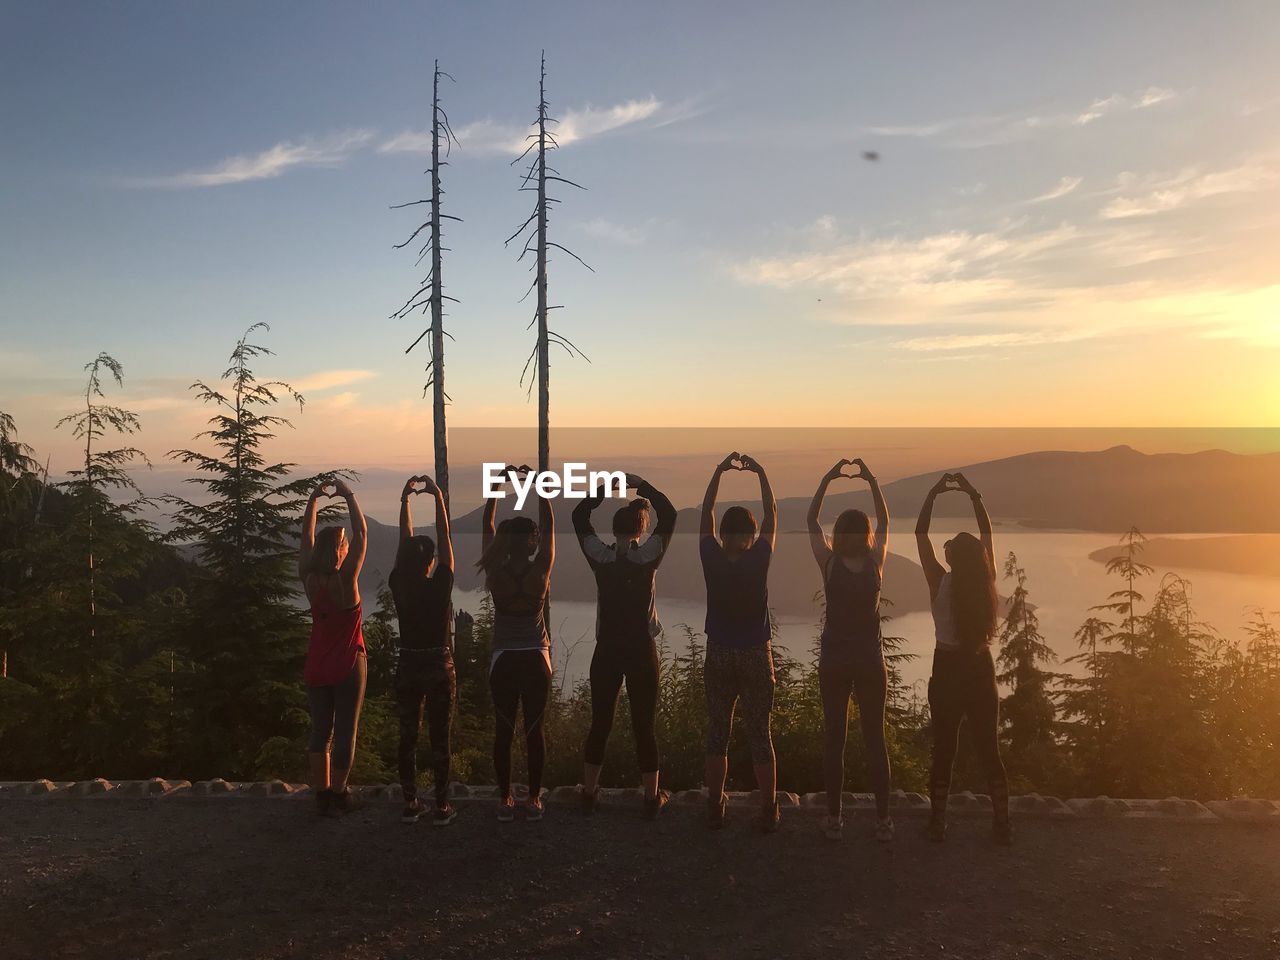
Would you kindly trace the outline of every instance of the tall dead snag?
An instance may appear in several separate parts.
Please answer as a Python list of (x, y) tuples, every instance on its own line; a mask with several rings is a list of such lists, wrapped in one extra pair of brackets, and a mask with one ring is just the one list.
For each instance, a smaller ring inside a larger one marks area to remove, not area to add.
[(459, 302), (454, 298), (443, 294), (442, 271), (442, 252), (448, 250), (441, 245), (441, 223), (443, 219), (462, 220), (441, 211), (441, 199), (445, 192), (441, 187), (440, 170), (449, 163), (440, 156), (442, 141), (446, 158), (457, 144), (446, 113), (439, 104), (439, 82), (442, 77), (453, 80), (451, 76), (440, 69), (437, 60), (434, 67), (431, 139), (431, 167), (425, 172), (430, 174), (430, 194), (428, 198), (394, 206), (390, 209), (399, 209), (421, 204), (429, 204), (429, 217), (403, 243), (395, 245), (395, 249), (404, 249), (426, 230), (426, 239), (419, 252), (418, 265), (429, 253), (431, 262), (429, 272), (416, 291), (402, 307), (391, 315), (391, 319), (403, 319), (419, 309), (430, 315), (430, 325), (406, 349), (406, 354), (425, 337), (430, 336), (431, 357), (426, 367), (428, 378), (424, 387), (424, 397), (428, 390), (432, 390), (435, 478), (447, 505), (449, 501), (448, 452), (445, 405), (452, 400), (445, 391), (444, 374), (444, 354), (443, 301)]
[[(530, 269), (535, 274), (533, 282), (521, 300), (536, 290), (537, 302), (535, 314), (527, 327), (537, 326), (537, 341), (522, 371), (520, 382), (523, 387), (531, 364), (536, 359), (535, 375), (538, 391), (538, 470), (550, 470), (549, 437), (549, 347), (554, 342), (569, 354), (588, 359), (574, 343), (549, 328), (548, 312), (562, 307), (548, 305), (547, 265), (549, 247), (560, 250), (591, 270), (588, 264), (567, 248), (548, 239), (548, 218), (550, 205), (560, 201), (547, 193), (549, 183), (560, 183), (586, 190), (582, 186), (561, 176), (559, 171), (547, 164), (547, 151), (559, 148), (558, 142), (547, 126), (559, 122), (547, 114), (548, 105), (545, 94), (545, 50), (541, 62), (538, 114), (524, 152), (512, 162), (513, 166), (533, 155), (519, 189), (523, 192), (535, 192), (537, 197), (534, 211), (505, 244), (521, 238), (523, 246), (518, 262), (531, 254), (536, 258)], [(535, 379), (530, 379), (528, 388), (531, 393)]]

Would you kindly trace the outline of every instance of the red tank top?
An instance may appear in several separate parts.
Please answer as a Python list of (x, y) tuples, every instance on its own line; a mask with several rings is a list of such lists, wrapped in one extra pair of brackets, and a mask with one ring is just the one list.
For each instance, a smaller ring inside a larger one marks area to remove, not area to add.
[(331, 598), (322, 585), (316, 592), (311, 607), (313, 622), (304, 670), (304, 680), (308, 686), (324, 686), (335, 685), (347, 677), (356, 663), (356, 657), (365, 650), (362, 632), (362, 604), (357, 604), (354, 608), (342, 609)]

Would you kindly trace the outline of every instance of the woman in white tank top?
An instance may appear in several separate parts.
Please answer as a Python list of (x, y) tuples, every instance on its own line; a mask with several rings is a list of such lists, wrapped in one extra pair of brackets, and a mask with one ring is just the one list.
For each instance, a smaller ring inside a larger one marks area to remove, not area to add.
[[(932, 840), (941, 841), (946, 837), (946, 810), (960, 725), (966, 720), (975, 751), (986, 772), (993, 809), (995, 840), (1006, 844), (1012, 840), (1008, 810), (1008, 784), (998, 745), (999, 697), (990, 645), (997, 617), (992, 525), (980, 495), (962, 474), (945, 474), (928, 493), (915, 528), (920, 559), (929, 587), (936, 642), (932, 675), (928, 684), (933, 733), (933, 753), (930, 778), (931, 817), (928, 831)], [(929, 533), (934, 500), (939, 494), (953, 490), (970, 496), (981, 538), (964, 531), (946, 542), (944, 552), (950, 570), (936, 559)]]

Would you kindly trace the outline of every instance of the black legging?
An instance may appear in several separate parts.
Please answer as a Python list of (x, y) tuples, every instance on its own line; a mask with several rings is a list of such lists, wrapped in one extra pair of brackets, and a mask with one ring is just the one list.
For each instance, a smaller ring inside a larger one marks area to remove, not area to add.
[(856, 694), (869, 778), (876, 800), (877, 815), (883, 819), (889, 816), (890, 763), (885, 735), (885, 717), (888, 683), (887, 671), (883, 658), (878, 654), (844, 662), (826, 657), (820, 660), (818, 674), (824, 714), (824, 771), (828, 811), (831, 816), (840, 815), (844, 782), (844, 758), (847, 736), (849, 699), (851, 694)]
[(337, 770), (349, 770), (353, 763), (358, 726), (365, 690), (367, 670), (367, 660), (364, 652), (360, 652), (349, 674), (336, 685), (307, 687), (308, 702), (312, 725), (308, 749), (312, 753), (331, 753), (331, 766)]
[(1008, 783), (998, 744), (999, 700), (993, 659), (989, 650), (973, 653), (936, 649), (928, 690), (933, 732), (933, 753), (930, 778), (930, 798), (933, 817), (940, 820), (945, 817), (960, 726), (965, 720), (974, 750), (986, 774), (995, 817), (1000, 821), (1008, 818)]
[(405, 800), (410, 803), (416, 796), (416, 753), (425, 707), (430, 745), (435, 799), (438, 806), (447, 805), (451, 761), (450, 730), (456, 687), (455, 668), (448, 648), (431, 648), (424, 650), (402, 648), (395, 678), (395, 690), (399, 719), (398, 770)]
[(651, 639), (643, 643), (597, 644), (590, 667), (590, 680), (592, 719), (584, 750), (585, 763), (598, 766), (603, 763), (607, 740), (613, 724), (622, 685), (625, 679), (639, 768), (642, 774), (657, 772), (659, 768), (659, 752), (655, 728), (659, 681), (659, 662), (656, 647)]
[(508, 797), (511, 791), (511, 754), (518, 710), (523, 713), (527, 752), (530, 798), (540, 795), (546, 751), (543, 719), (550, 696), (551, 672), (541, 650), (515, 650), (500, 654), (490, 673), (489, 682), (495, 713), (494, 765), (501, 797)]

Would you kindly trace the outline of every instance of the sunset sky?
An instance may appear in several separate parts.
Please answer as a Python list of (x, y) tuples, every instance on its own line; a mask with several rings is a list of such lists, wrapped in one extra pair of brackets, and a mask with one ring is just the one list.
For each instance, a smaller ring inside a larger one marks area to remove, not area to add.
[(125, 364), (126, 387), (111, 398), (143, 415), (142, 447), (155, 458), (189, 439), (207, 416), (186, 393), (192, 379), (217, 377), (235, 340), (251, 322), (270, 322), (260, 374), (292, 380), (310, 402), (278, 453), (307, 462), (387, 463), (430, 445), (420, 349), (404, 354), (424, 322), (387, 320), (423, 276), (410, 251), (391, 249), (416, 226), (414, 211), (387, 208), (425, 195), (424, 156), (433, 57), (457, 79), (443, 94), (461, 145), (446, 173), (448, 225), (447, 292), (455, 296), (447, 368), (453, 426), (531, 425), (536, 411), (516, 381), (532, 343), (526, 271), (503, 242), (530, 210), (510, 162), (535, 111), (539, 48), (548, 50), (548, 93), (564, 147), (553, 162), (589, 191), (561, 190), (551, 231), (596, 269), (557, 256), (550, 270), (555, 325), (594, 361), (552, 360), (553, 422), (565, 426), (1272, 426), (1280, 413), (1280, 6), (1259, 3), (891, 4), (551, 4), (535, 18), (524, 4), (5, 4), (0, 39), (0, 327), (0, 409), (15, 414), (22, 437), (70, 465), (72, 440), (52, 424), (75, 406), (83, 364), (105, 349)]

